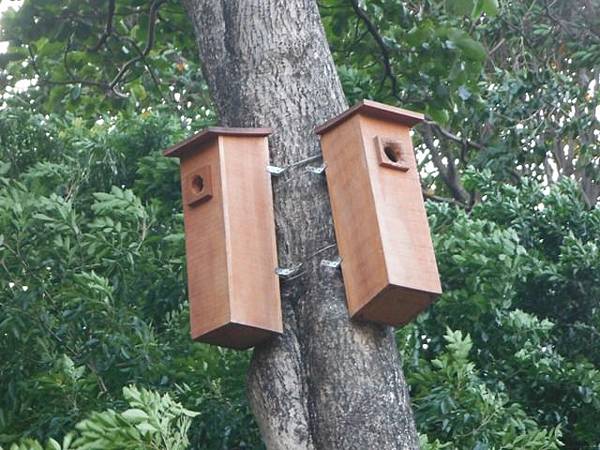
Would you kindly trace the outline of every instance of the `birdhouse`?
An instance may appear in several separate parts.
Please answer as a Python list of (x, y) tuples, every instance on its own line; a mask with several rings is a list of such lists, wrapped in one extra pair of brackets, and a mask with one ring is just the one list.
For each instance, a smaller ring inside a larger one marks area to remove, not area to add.
[(410, 134), (411, 127), (424, 119), (421, 114), (366, 100), (317, 128), (326, 165), (327, 180), (339, 253), (342, 259), (342, 271), (350, 317), (396, 326), (404, 325), (421, 312), (441, 294), (441, 287), (420, 185), (420, 181)]
[(181, 182), (183, 203), (191, 329), (192, 338), (199, 341), (237, 349), (249, 348), (282, 331), (282, 323), (278, 277), (275, 272), (277, 260), (273, 206), (270, 176), (266, 170), (269, 160), (267, 137), (271, 129), (235, 128), (210, 128), (165, 151), (166, 156), (180, 158)]

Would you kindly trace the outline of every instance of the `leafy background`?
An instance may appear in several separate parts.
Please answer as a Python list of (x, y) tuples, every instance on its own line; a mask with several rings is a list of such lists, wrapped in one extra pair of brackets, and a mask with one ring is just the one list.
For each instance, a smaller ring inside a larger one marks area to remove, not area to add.
[[(106, 33), (111, 1), (25, 1), (21, 8), (2, 17), (2, 39), (10, 42), (6, 53), (0, 55), (0, 85), (3, 89), (0, 127), (0, 446), (13, 449), (154, 448), (240, 449), (263, 447), (245, 398), (244, 381), (249, 354), (192, 343), (189, 336), (178, 164), (162, 156), (161, 150), (216, 120), (198, 65), (191, 29), (179, 2), (115, 1), (110, 33)], [(600, 60), (600, 7), (596, 1), (539, 0), (497, 1), (326, 1), (320, 3), (324, 26), (349, 102), (370, 98), (426, 112), (428, 119), (415, 133), (425, 198), (445, 295), (422, 316), (396, 332), (424, 449), (600, 449), (600, 241), (598, 121), (598, 64)], [(125, 65), (124, 76), (110, 86)]]

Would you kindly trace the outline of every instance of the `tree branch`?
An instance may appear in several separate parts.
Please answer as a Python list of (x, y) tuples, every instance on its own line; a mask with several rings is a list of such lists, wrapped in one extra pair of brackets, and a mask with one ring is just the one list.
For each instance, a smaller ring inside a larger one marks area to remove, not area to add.
[(46, 78), (42, 75), (41, 71), (37, 65), (33, 51), (30, 45), (27, 45), (28, 50), (33, 70), (41, 84), (52, 85), (69, 85), (78, 84), (98, 87), (106, 90), (107, 86), (105, 83), (98, 82), (89, 80), (78, 79), (60, 80), (50, 80)]
[(95, 52), (99, 50), (106, 42), (112, 33), (113, 21), (114, 14), (115, 12), (116, 0), (108, 0), (108, 8), (106, 24), (105, 29), (99, 40), (95, 46), (89, 49), (90, 52)]
[(380, 50), (384, 67), (384, 80), (387, 76), (391, 83), (392, 93), (394, 97), (400, 100), (398, 93), (397, 79), (393, 71), (389, 50), (378, 30), (364, 9), (360, 7), (357, 0), (350, 0), (353, 9), (357, 15), (365, 24), (369, 32), (374, 39)]
[(434, 144), (433, 133), (433, 126), (426, 124), (425, 125), (422, 130), (423, 139), (430, 152), (431, 158), (434, 165), (438, 171), (440, 177), (449, 190), (456, 201), (461, 204), (468, 204), (470, 201), (470, 195), (461, 184), (459, 175), (452, 160), (451, 156), (445, 155), (449, 164), (444, 164), (442, 155), (439, 154)]
[(135, 42), (131, 39), (125, 36), (124, 39), (131, 44), (138, 53), (140, 57), (156, 88), (162, 99), (166, 101), (175, 102), (171, 93), (168, 99), (164, 95), (160, 85), (160, 82), (156, 75), (152, 69), (143, 52)]
[(132, 65), (146, 57), (154, 45), (155, 35), (156, 19), (160, 6), (167, 0), (155, 0), (150, 7), (148, 22), (148, 32), (145, 47), (139, 55), (126, 62), (121, 68), (117, 74), (109, 84), (109, 88), (116, 92), (115, 87)]
[(448, 203), (456, 205), (462, 208), (466, 208), (467, 206), (466, 204), (460, 201), (453, 198), (442, 197), (437, 195), (433, 194), (426, 190), (422, 190), (422, 194), (424, 198), (435, 202), (444, 203)]
[[(125, 94), (117, 90), (117, 85), (133, 65), (137, 62), (143, 60), (150, 73), (153, 80), (156, 84), (157, 81), (154, 75), (150, 70), (145, 60), (153, 46), (155, 41), (156, 21), (159, 8), (167, 0), (154, 0), (150, 7), (148, 22), (148, 32), (146, 42), (144, 49), (140, 51), (139, 47), (135, 46), (138, 51), (138, 55), (131, 59), (121, 66), (114, 78), (109, 83), (80, 79), (76, 78), (68, 65), (67, 56), (70, 49), (70, 42), (68, 42), (63, 58), (63, 62), (66, 72), (71, 78), (67, 80), (50, 80), (45, 77), (38, 66), (31, 46), (27, 46), (32, 64), (32, 67), (41, 84), (50, 85), (70, 85), (79, 84), (87, 86), (93, 86), (101, 89), (107, 93), (111, 92), (117, 96), (123, 98), (127, 97)], [(112, 33), (112, 22), (115, 12), (115, 0), (110, 0), (109, 4), (106, 28), (98, 43), (89, 51), (96, 51), (103, 45)]]
[[(364, 22), (367, 29), (379, 47), (384, 67), (384, 79), (387, 78), (391, 81), (392, 95), (401, 102), (405, 100), (398, 93), (398, 88), (397, 79), (392, 68), (390, 52), (381, 35), (365, 10), (360, 7), (357, 0), (350, 0), (353, 9), (359, 18)], [(481, 151), (485, 147), (481, 144), (467, 139), (463, 139), (443, 128), (436, 122), (428, 119), (424, 122), (435, 128), (437, 133), (445, 138), (461, 144), (466, 147), (471, 147)]]
[(435, 131), (443, 137), (458, 143), (462, 145), (474, 148), (478, 150), (483, 150), (485, 147), (481, 144), (470, 140), (465, 138), (462, 138), (443, 128), (436, 122), (428, 118), (423, 122), (428, 125), (429, 125), (435, 129)]

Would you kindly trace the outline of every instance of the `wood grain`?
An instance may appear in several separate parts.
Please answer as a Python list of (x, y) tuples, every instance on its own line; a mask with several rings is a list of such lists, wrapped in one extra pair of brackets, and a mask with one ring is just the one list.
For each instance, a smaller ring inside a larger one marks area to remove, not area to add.
[(327, 182), (331, 200), (336, 236), (340, 253), (349, 313), (354, 318), (397, 326), (407, 323), (439, 296), (441, 287), (421, 191), (420, 181), (410, 135), (410, 126), (415, 123), (418, 114), (381, 105), (381, 114), (375, 113), (378, 103), (371, 102), (357, 105), (319, 128), (324, 159), (327, 165)]
[(275, 232), (270, 178), (265, 170), (268, 163), (268, 144), (264, 129), (236, 129), (232, 131), (212, 128), (165, 152), (167, 156), (179, 156), (181, 160), (182, 191), (184, 198), (184, 216), (191, 330), (192, 338), (199, 341), (237, 349), (249, 348), (282, 331), (282, 324), (278, 278), (274, 271), (277, 265)]

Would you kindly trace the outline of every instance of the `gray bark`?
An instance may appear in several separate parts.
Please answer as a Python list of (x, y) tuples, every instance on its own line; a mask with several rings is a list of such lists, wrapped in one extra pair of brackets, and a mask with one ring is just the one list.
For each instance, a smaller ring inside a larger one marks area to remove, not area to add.
[[(284, 335), (254, 350), (248, 377), (249, 401), (268, 449), (416, 449), (418, 445), (408, 394), (392, 329), (375, 325), (353, 323), (348, 317), (341, 274), (319, 267), (320, 258), (333, 258), (336, 254), (330, 207), (324, 177), (307, 173), (304, 166), (298, 166), (274, 181), (274, 197), (280, 267), (303, 262), (302, 275), (281, 284), (284, 315)], [(324, 34), (315, 2), (311, 0), (183, 0), (196, 33), (203, 70), (223, 125), (272, 127), (275, 133), (270, 137), (271, 160), (274, 165), (285, 166), (321, 153), (314, 127), (343, 111), (347, 106)]]

